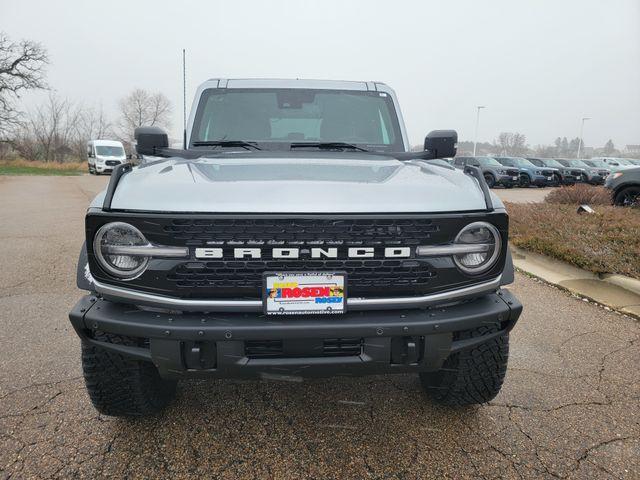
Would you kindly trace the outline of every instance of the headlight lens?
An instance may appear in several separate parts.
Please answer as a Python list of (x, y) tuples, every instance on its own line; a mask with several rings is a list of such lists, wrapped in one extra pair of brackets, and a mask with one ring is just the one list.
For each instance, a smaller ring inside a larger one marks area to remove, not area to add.
[(538, 175), (542, 175), (542, 172), (538, 170), (534, 172), (536, 173), (534, 174)]
[(102, 226), (95, 235), (93, 246), (96, 257), (102, 268), (113, 276), (124, 279), (132, 279), (138, 277), (146, 268), (150, 257), (118, 254), (114, 253), (114, 247), (127, 246), (141, 246), (150, 244), (144, 236), (138, 229), (131, 225), (123, 222), (112, 222)]
[(477, 245), (479, 244), (487, 246), (485, 251), (459, 254), (452, 256), (457, 267), (465, 273), (472, 275), (480, 274), (489, 270), (495, 263), (499, 257), (501, 249), (501, 238), (497, 229), (491, 224), (484, 222), (474, 222), (464, 227), (457, 236), (454, 242), (455, 244), (472, 245)]

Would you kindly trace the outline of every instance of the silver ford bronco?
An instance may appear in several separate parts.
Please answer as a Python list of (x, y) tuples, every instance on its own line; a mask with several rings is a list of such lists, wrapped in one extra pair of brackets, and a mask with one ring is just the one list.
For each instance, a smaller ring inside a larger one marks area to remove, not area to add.
[(411, 152), (395, 92), (383, 83), (342, 81), (213, 79), (198, 87), (181, 149), (169, 148), (168, 135), (154, 126), (136, 129), (137, 151), (146, 158), (138, 168), (126, 163), (115, 168), (107, 189), (96, 197), (86, 213), (86, 242), (80, 254), (76, 283), (88, 292), (71, 311), (70, 320), (82, 343), (82, 364), (88, 393), (99, 413), (117, 416), (146, 415), (160, 410), (173, 399), (178, 378), (239, 377), (292, 380), (317, 376), (348, 376), (395, 373), (417, 373), (428, 397), (445, 405), (464, 405), (490, 401), (500, 390), (507, 366), (509, 335), (523, 308), (516, 298), (501, 287), (515, 278), (508, 246), (508, 217), (502, 202), (490, 192), (478, 167), (454, 168), (438, 158), (455, 156), (457, 132), (439, 129), (426, 136), (423, 151)]

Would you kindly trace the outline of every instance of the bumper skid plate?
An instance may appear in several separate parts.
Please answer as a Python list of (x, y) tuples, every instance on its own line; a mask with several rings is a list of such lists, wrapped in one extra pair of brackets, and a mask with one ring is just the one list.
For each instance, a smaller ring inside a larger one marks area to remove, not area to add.
[[(522, 310), (522, 305), (508, 290), (500, 290), (476, 299), (447, 306), (419, 309), (349, 312), (343, 315), (329, 316), (323, 315), (268, 317), (260, 313), (174, 313), (143, 310), (133, 306), (108, 301), (89, 295), (82, 298), (69, 314), (72, 325), (83, 341), (141, 360), (154, 362), (162, 376), (169, 378), (202, 377), (277, 377), (298, 379), (304, 377), (414, 372), (438, 370), (450, 354), (482, 343), (509, 332), (516, 322)], [(97, 331), (129, 337), (138, 341), (128, 343), (136, 346), (104, 342)], [(494, 327), (487, 334), (458, 341), (456, 332), (483, 327)]]

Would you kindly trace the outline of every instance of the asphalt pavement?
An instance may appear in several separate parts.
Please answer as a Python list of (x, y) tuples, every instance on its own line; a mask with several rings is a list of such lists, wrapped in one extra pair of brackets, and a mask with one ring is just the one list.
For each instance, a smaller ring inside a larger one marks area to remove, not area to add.
[(511, 335), (511, 356), (504, 388), (497, 398), (485, 406), (456, 409), (440, 407), (427, 401), (414, 375), (309, 380), (300, 382), (215, 380), (181, 382), (176, 402), (165, 412), (154, 418), (123, 420), (97, 415), (86, 395), (80, 369), (80, 344), (68, 321), (67, 313), (82, 293), (75, 288), (76, 261), (83, 238), (83, 215), (89, 201), (106, 183), (107, 177), (0, 177), (0, 440), (0, 478), (258, 478), (413, 479), (436, 478), (640, 478), (640, 323), (518, 274), (512, 289), (525, 305), (524, 313)]

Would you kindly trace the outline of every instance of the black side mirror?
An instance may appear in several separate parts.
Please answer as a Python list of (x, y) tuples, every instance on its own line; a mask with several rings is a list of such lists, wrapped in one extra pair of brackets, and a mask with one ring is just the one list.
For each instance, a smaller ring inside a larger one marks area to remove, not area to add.
[(441, 158), (454, 157), (456, 154), (458, 136), (456, 130), (433, 130), (425, 137), (424, 146), (424, 150), (429, 151), (434, 159)]
[(166, 132), (160, 128), (155, 126), (148, 127), (139, 127), (135, 129), (134, 134), (136, 142), (136, 151), (141, 155), (156, 155), (158, 149), (166, 148), (169, 146), (168, 141), (168, 136)]

